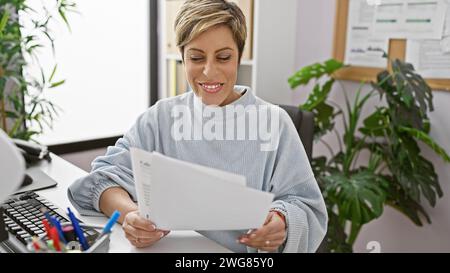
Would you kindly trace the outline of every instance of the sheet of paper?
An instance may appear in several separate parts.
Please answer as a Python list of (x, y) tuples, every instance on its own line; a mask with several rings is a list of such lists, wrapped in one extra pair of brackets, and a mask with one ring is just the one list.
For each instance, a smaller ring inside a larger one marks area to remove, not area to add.
[(137, 193), (139, 210), (141, 215), (155, 223), (159, 229), (174, 230), (238, 230), (262, 227), (272, 203), (273, 194), (245, 187), (245, 177), (239, 179), (244, 179), (244, 183), (233, 181), (236, 175), (228, 173), (224, 176), (222, 171), (215, 173), (209, 168), (206, 172), (203, 166), (192, 166), (194, 164), (167, 157), (158, 153), (150, 153), (132, 148), (131, 153), (133, 169)]
[(422, 77), (427, 78), (450, 79), (450, 53), (443, 52), (440, 41), (436, 40), (408, 40), (407, 43), (406, 57), (406, 61), (413, 64), (416, 70)]
[(385, 38), (378, 39), (370, 37), (372, 32), (371, 28), (375, 11), (375, 5), (369, 5), (366, 0), (350, 0), (349, 5), (349, 10), (347, 32), (346, 50), (345, 57), (345, 63), (354, 66), (370, 67), (387, 68), (387, 59), (382, 56), (388, 52), (389, 40)]
[(447, 6), (446, 0), (381, 0), (380, 6), (377, 4), (373, 22), (373, 31), (372, 36), (378, 38), (413, 39), (442, 39)]

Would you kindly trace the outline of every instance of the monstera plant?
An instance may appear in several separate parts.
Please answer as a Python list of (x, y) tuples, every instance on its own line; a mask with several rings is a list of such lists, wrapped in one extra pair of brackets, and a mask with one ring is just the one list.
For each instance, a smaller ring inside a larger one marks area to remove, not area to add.
[[(39, 61), (39, 50), (45, 50), (44, 44), (50, 44), (54, 52), (54, 38), (49, 26), (58, 19), (68, 25), (67, 11), (75, 11), (75, 4), (65, 0), (43, 1), (38, 10), (27, 5), (28, 1), (22, 0), (0, 0), (0, 128), (7, 132), (10, 137), (28, 140), (34, 136), (43, 133), (44, 123), (51, 127), (53, 119), (58, 112), (58, 108), (44, 96), (44, 91), (58, 86), (64, 83), (64, 80), (55, 81), (56, 64), (51, 71), (44, 71)], [(40, 72), (32, 74), (25, 69), (29, 65), (38, 65)]]
[[(422, 226), (424, 222), (431, 223), (431, 219), (423, 206), (424, 200), (434, 207), (437, 201), (443, 194), (438, 178), (432, 163), (422, 155), (421, 147), (425, 145), (432, 149), (434, 153), (445, 161), (450, 163), (450, 157), (429, 135), (431, 125), (428, 113), (434, 110), (432, 90), (420, 75), (415, 72), (413, 65), (397, 60), (392, 61), (392, 72), (385, 71), (379, 74), (376, 81), (369, 83), (372, 87), (369, 92), (363, 93), (361, 88), (367, 84), (363, 82), (355, 93), (355, 99), (350, 101), (345, 90), (331, 88), (338, 81), (333, 78), (334, 73), (346, 65), (332, 59), (325, 62), (304, 67), (288, 79), (292, 89), (315, 80), (315, 86), (306, 102), (300, 108), (315, 113), (315, 140), (323, 143), (329, 150), (329, 156), (313, 157), (312, 166), (326, 202), (329, 216), (328, 232), (323, 245), (327, 252), (352, 252), (355, 241), (362, 227), (366, 224), (382, 215), (384, 206), (390, 206), (402, 213), (418, 226)], [(380, 100), (373, 112), (362, 120), (362, 110), (368, 100)], [(345, 96), (345, 106), (341, 107), (329, 98), (333, 89)], [(322, 138), (328, 134), (333, 134), (337, 139), (338, 147), (332, 147)], [(343, 132), (339, 132), (334, 126), (338, 120), (343, 122)], [(369, 158), (363, 161), (359, 157), (363, 152)]]

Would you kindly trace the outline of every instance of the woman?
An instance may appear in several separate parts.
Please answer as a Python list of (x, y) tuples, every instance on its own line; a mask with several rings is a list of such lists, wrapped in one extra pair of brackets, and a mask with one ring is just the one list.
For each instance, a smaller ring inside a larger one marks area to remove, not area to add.
[[(139, 216), (135, 202), (136, 196), (130, 159), (129, 148), (134, 147), (149, 151), (156, 151), (171, 157), (243, 175), (247, 177), (247, 186), (260, 190), (271, 192), (276, 196), (263, 226), (249, 233), (245, 231), (210, 231), (201, 233), (236, 252), (276, 251), (283, 252), (315, 252), (326, 232), (327, 218), (325, 205), (297, 132), (289, 116), (279, 108), (254, 96), (249, 87), (236, 86), (237, 74), (247, 35), (245, 18), (242, 12), (235, 4), (222, 0), (187, 0), (182, 7), (175, 22), (177, 44), (181, 53), (188, 81), (193, 91), (177, 97), (162, 100), (141, 115), (133, 127), (113, 147), (109, 147), (106, 154), (93, 161), (91, 174), (76, 181), (69, 189), (69, 198), (77, 209), (83, 214), (95, 215), (94, 210), (110, 216), (116, 208), (122, 212), (121, 222), (127, 238), (135, 247), (148, 247), (167, 235), (169, 231), (160, 230), (151, 222)], [(260, 125), (271, 123), (271, 131), (264, 135), (272, 138), (271, 145), (267, 145), (267, 137), (254, 137), (255, 130), (261, 133)], [(189, 116), (181, 127), (176, 126), (180, 112), (173, 113), (181, 107), (186, 107)], [(192, 123), (205, 125), (198, 136), (190, 137)], [(214, 124), (213, 137), (204, 135), (206, 124)], [(243, 123), (246, 130), (243, 135), (234, 131), (242, 128)], [(226, 115), (230, 110), (240, 109), (231, 115)], [(189, 128), (187, 135), (178, 130)], [(269, 115), (260, 114), (269, 108)], [(251, 117), (256, 113), (263, 120)], [(218, 114), (211, 118), (211, 113)]]

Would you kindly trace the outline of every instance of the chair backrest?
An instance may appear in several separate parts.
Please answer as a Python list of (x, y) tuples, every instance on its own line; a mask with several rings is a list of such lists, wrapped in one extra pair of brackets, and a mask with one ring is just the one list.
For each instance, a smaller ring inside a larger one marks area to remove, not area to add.
[(296, 128), (300, 138), (304, 146), (307, 155), (310, 162), (312, 158), (312, 154), (314, 135), (314, 117), (313, 113), (301, 110), (299, 107), (286, 105), (279, 105), (279, 107), (283, 109), (288, 113), (292, 120)]

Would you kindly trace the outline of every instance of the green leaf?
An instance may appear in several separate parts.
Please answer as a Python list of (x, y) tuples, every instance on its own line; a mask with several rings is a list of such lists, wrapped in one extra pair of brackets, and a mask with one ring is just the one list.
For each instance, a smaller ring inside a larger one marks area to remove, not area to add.
[(60, 7), (58, 10), (59, 13), (61, 17), (65, 23), (71, 33), (71, 28), (65, 13), (64, 8)]
[(395, 149), (392, 156), (386, 158), (386, 165), (388, 166), (389, 170), (396, 179), (404, 192), (414, 201), (420, 203), (422, 195), (427, 199), (431, 206), (435, 206), (438, 197), (442, 197), (443, 193), (438, 180), (433, 164), (420, 155), (420, 150), (413, 138), (402, 137), (401, 141), (394, 145)]
[(49, 88), (54, 88), (59, 86), (65, 83), (65, 80), (64, 80), (54, 83), (53, 82)]
[(330, 75), (336, 71), (344, 66), (343, 64), (335, 60), (332, 59), (327, 61), (323, 64), (318, 63), (304, 67), (288, 79), (291, 89), (295, 89), (297, 87), (301, 85), (306, 85), (313, 79), (319, 79), (325, 75)]
[(333, 74), (335, 72), (340, 69), (344, 67), (344, 64), (334, 59), (328, 59), (324, 64), (326, 73), (329, 75)]
[(10, 111), (5, 111), (5, 114), (7, 118), (10, 118), (15, 119), (19, 118), (19, 115), (17, 113)]
[(394, 70), (395, 74), (394, 78), (396, 83), (397, 90), (402, 100), (409, 108), (413, 105), (417, 105), (422, 113), (426, 113), (428, 109), (432, 112), (434, 110), (432, 100), (433, 97), (431, 89), (423, 78), (415, 72), (413, 65), (403, 62), (399, 60), (395, 60), (392, 64), (393, 72)]
[(3, 34), (3, 31), (5, 28), (7, 24), (8, 20), (10, 16), (9, 12), (6, 10), (5, 10), (0, 20), (0, 36), (4, 35)]
[(383, 205), (387, 196), (386, 195), (382, 187), (386, 187), (387, 180), (386, 182), (383, 177), (377, 175), (369, 171), (361, 170), (347, 177), (340, 173), (335, 173), (324, 178), (327, 182), (327, 195), (336, 200), (340, 217), (344, 219), (349, 220), (355, 225), (360, 226), (380, 216), (383, 211)]
[(386, 132), (389, 128), (389, 116), (386, 109), (384, 108), (379, 108), (378, 110), (368, 117), (363, 122), (364, 126), (359, 129), (359, 131), (368, 136), (380, 137), (384, 136), (385, 130)]
[(325, 83), (322, 88), (319, 84), (316, 84), (312, 92), (305, 103), (301, 107), (302, 110), (308, 111), (312, 112), (318, 105), (326, 101), (333, 85), (335, 81), (334, 79), (331, 79)]
[(390, 176), (386, 176), (385, 178), (389, 183), (387, 189), (386, 187), (387, 197), (386, 204), (394, 208), (405, 215), (407, 217), (415, 224), (418, 226), (423, 226), (422, 217), (424, 217), (429, 224), (431, 224), (431, 220), (429, 216), (421, 204), (412, 199), (403, 189), (396, 179), (396, 177)]
[(313, 110), (314, 116), (314, 121), (315, 125), (314, 132), (314, 137), (316, 140), (318, 139), (334, 128), (335, 123), (333, 122), (333, 118), (334, 108), (331, 106), (325, 103), (321, 103)]
[(57, 65), (56, 63), (52, 71), (51, 75), (48, 80), (49, 82), (53, 82), (52, 81), (57, 69)]
[(404, 132), (424, 143), (427, 145), (447, 162), (450, 163), (450, 158), (446, 151), (441, 147), (428, 135), (426, 133), (413, 128), (403, 127), (399, 127), (400, 132)]

